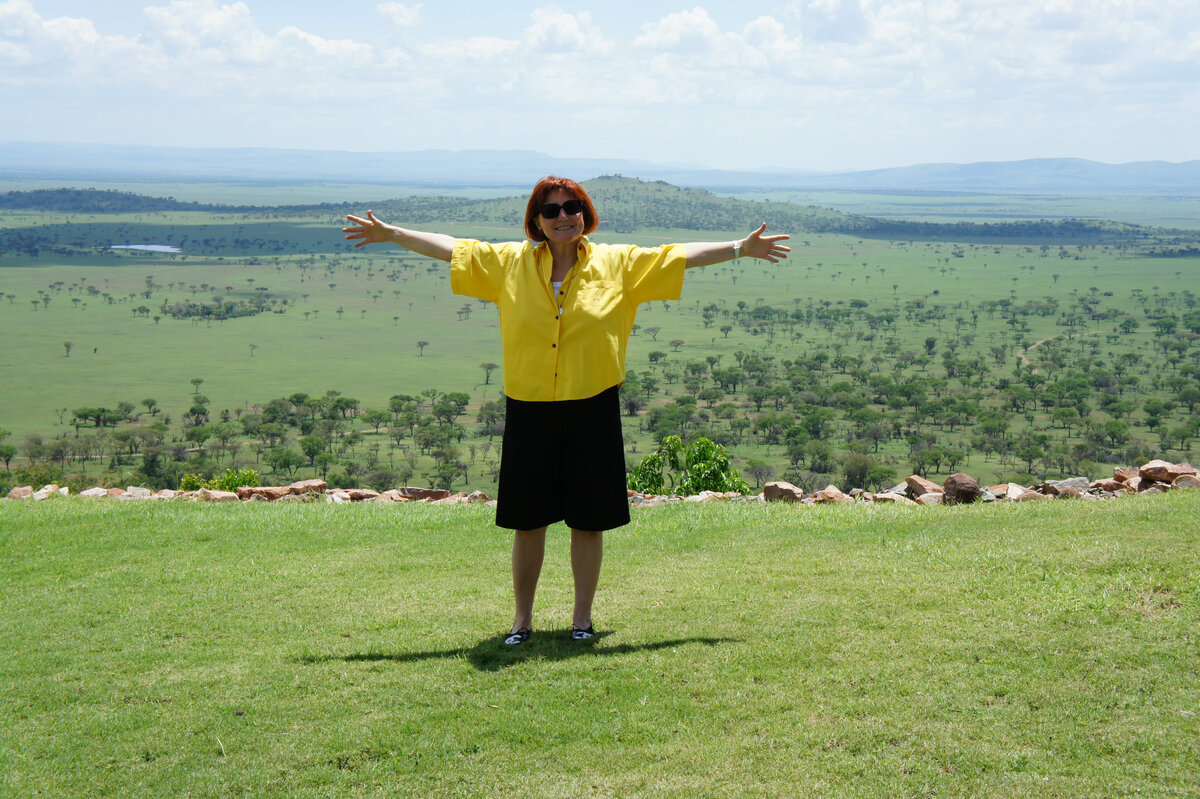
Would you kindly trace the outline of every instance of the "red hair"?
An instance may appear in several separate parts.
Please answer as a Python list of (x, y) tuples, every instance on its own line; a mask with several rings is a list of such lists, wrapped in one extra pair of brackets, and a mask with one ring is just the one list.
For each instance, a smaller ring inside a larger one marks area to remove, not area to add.
[(546, 202), (546, 197), (555, 189), (564, 190), (583, 203), (584, 235), (594, 232), (598, 224), (598, 215), (592, 202), (584, 187), (572, 180), (551, 175), (542, 178), (534, 187), (529, 198), (525, 214), (525, 231), (530, 240), (537, 242), (545, 241), (545, 236), (536, 222), (540, 209)]

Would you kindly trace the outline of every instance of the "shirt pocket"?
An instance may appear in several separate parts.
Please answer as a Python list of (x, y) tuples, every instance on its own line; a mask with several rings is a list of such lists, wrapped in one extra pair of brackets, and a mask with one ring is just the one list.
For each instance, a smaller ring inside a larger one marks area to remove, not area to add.
[(611, 319), (620, 310), (622, 296), (620, 284), (614, 281), (595, 280), (579, 286), (576, 290), (571, 309), (577, 314), (599, 320)]

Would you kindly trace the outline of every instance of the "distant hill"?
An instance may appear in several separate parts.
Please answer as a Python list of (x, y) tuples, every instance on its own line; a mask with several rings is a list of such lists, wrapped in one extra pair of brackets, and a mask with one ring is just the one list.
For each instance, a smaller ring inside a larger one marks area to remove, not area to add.
[(526, 188), (544, 174), (557, 173), (583, 180), (604, 175), (618, 175), (666, 181), (674, 185), (719, 190), (809, 189), (907, 192), (916, 191), (1054, 194), (1169, 194), (1200, 195), (1200, 160), (1180, 163), (1140, 162), (1113, 165), (1080, 159), (1060, 158), (962, 164), (929, 164), (877, 170), (842, 172), (816, 172), (792, 170), (726, 171), (697, 166), (602, 158), (560, 158), (533, 151), (499, 150), (392, 152), (367, 153), (256, 148), (186, 148), (50, 143), (0, 142), (0, 177), (87, 180), (189, 180), (290, 182), (399, 183), (427, 187), (503, 187)]
[[(1173, 248), (1170, 254), (1188, 254), (1200, 244), (1200, 231), (1153, 228), (1110, 221), (1068, 219), (991, 222), (925, 222), (877, 218), (785, 202), (742, 200), (719, 196), (703, 189), (681, 188), (662, 181), (647, 181), (619, 176), (604, 176), (583, 182), (601, 214), (601, 232), (628, 233), (646, 229), (712, 231), (749, 231), (764, 221), (770, 230), (803, 233), (837, 233), (867, 238), (925, 240), (1112, 245)], [(289, 217), (313, 215), (338, 218), (347, 213), (362, 213), (361, 203), (337, 203), (269, 208), (202, 204), (108, 190), (44, 189), (0, 194), (0, 210), (29, 210), (91, 214), (177, 211), (238, 212), (264, 218), (278, 215)], [(381, 218), (419, 226), (450, 222), (495, 226), (510, 230), (512, 238), (521, 235), (526, 197), (523, 189), (509, 198), (473, 199), (449, 196), (409, 196), (371, 204)], [(0, 233), (0, 247), (21, 248)]]
[(1036, 193), (1154, 192), (1171, 193), (1194, 193), (1200, 191), (1200, 160), (1181, 163), (1156, 162), (1138, 162), (1114, 165), (1073, 158), (1053, 158), (1003, 162), (985, 162), (966, 164), (928, 164), (899, 168), (810, 176), (810, 185), (816, 187), (874, 189), (914, 189), (956, 191), (981, 191)]

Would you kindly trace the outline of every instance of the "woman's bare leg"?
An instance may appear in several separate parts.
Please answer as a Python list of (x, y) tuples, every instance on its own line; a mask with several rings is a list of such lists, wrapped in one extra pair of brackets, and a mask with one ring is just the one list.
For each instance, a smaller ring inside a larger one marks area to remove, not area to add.
[(592, 604), (597, 589), (603, 554), (603, 532), (572, 529), (571, 548), (571, 560), (575, 589), (575, 603), (573, 617), (573, 627), (580, 629), (586, 629), (592, 625)]
[(512, 632), (527, 628), (532, 628), (532, 617), (535, 595), (545, 552), (546, 526), (538, 529), (515, 532), (512, 554), (513, 584), (516, 609)]

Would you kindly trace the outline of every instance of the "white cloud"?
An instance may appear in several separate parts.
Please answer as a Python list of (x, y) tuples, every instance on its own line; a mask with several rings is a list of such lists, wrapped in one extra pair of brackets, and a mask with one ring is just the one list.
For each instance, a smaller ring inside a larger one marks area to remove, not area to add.
[(532, 52), (539, 54), (576, 52), (597, 55), (611, 51), (611, 43), (606, 40), (593, 22), (588, 11), (575, 14), (566, 13), (553, 4), (535, 11), (531, 16), (533, 21), (525, 33), (525, 42)]
[(719, 28), (704, 8), (698, 6), (692, 10), (672, 13), (654, 23), (647, 23), (642, 26), (643, 34), (633, 41), (634, 48), (659, 51), (680, 51), (703, 52), (716, 48), (721, 38)]
[(167, 7), (147, 7), (144, 11), (147, 22), (146, 30), (139, 39), (146, 46), (159, 48), (178, 64), (196, 65), (235, 64), (247, 66), (262, 65), (270, 62), (272, 42), (257, 26), (249, 9), (242, 1), (222, 6), (215, 0), (175, 0)]
[(399, 27), (414, 27), (420, 24), (422, 20), (423, 3), (411, 5), (395, 2), (380, 3), (377, 7), (378, 13), (386, 20)]

